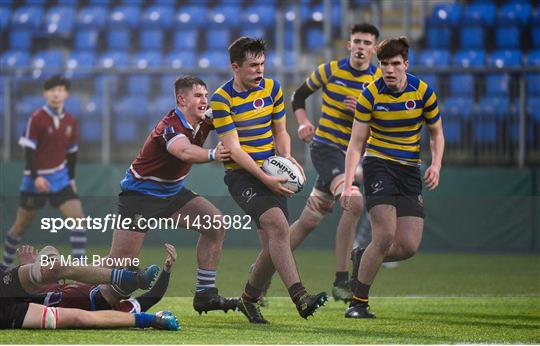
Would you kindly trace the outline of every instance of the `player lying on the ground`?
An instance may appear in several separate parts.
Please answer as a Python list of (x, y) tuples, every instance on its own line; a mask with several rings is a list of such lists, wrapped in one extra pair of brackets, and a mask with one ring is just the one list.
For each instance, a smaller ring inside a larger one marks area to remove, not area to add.
[[(69, 328), (109, 328), (132, 327), (144, 328), (149, 327), (171, 330), (179, 330), (178, 320), (168, 311), (163, 311), (156, 314), (138, 313), (133, 314), (117, 311), (101, 311), (93, 312), (77, 309), (49, 307), (28, 301), (35, 294), (40, 292), (44, 285), (63, 279), (81, 280), (89, 283), (114, 282), (118, 285), (127, 289), (149, 288), (157, 273), (156, 266), (152, 266), (142, 271), (131, 271), (124, 269), (113, 269), (97, 267), (78, 267), (55, 265), (49, 266), (35, 266), (36, 261), (32, 264), (25, 264), (15, 268), (2, 270), (0, 284), (0, 329), (13, 328), (39, 328), (46, 329)], [(54, 247), (47, 246), (38, 254), (52, 258), (59, 255)]]
[[(97, 310), (116, 310), (135, 313), (144, 312), (148, 310), (159, 302), (164, 295), (168, 287), (171, 272), (177, 256), (176, 251), (174, 246), (170, 244), (165, 244), (167, 254), (164, 263), (163, 270), (153, 286), (149, 291), (137, 297), (126, 299), (120, 299), (114, 295), (103, 294), (100, 289), (101, 285), (95, 285), (78, 282), (66, 284), (53, 284), (43, 287), (40, 293), (32, 296), (31, 301), (48, 306), (68, 308), (75, 308), (92, 311)], [(34, 263), (36, 254), (32, 246), (22, 246), (18, 251), (19, 256), (22, 264)]]

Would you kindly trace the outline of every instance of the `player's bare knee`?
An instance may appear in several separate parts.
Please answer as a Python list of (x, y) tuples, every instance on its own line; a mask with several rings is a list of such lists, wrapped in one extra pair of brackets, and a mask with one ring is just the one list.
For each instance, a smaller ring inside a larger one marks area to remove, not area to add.
[(353, 194), (350, 200), (350, 209), (346, 212), (356, 216), (359, 217), (362, 213), (364, 209), (364, 200), (358, 188), (359, 187), (353, 186)]
[(334, 201), (334, 197), (315, 188), (314, 187), (307, 201), (305, 210), (309, 213), (309, 217), (304, 218), (306, 222), (310, 224), (310, 226), (316, 227), (322, 220), (327, 213), (331, 213)]
[(385, 253), (389, 250), (391, 246), (394, 241), (394, 236), (392, 233), (388, 232), (381, 232), (383, 233), (377, 235), (377, 237), (374, 237), (372, 241), (372, 245), (375, 246), (380, 253)]

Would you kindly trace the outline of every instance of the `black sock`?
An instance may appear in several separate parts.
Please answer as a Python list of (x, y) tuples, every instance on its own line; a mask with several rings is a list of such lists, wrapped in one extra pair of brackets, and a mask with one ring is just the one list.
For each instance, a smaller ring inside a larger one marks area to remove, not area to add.
[(335, 277), (334, 286), (335, 286), (339, 283), (343, 282), (347, 282), (349, 279), (349, 275), (348, 271), (345, 271), (341, 272), (337, 272), (335, 273)]
[(302, 296), (307, 292), (301, 282), (297, 282), (289, 287), (288, 290), (290, 296), (294, 303), (297, 304), (301, 296)]
[(369, 301), (369, 292), (371, 285), (368, 285), (356, 280), (356, 286), (354, 292), (353, 299), (351, 303), (351, 306), (358, 305), (368, 305)]
[(262, 290), (255, 287), (251, 285), (248, 280), (245, 286), (245, 289), (243, 294), (242, 295), (242, 299), (246, 300), (247, 301), (255, 303), (259, 300), (262, 294)]

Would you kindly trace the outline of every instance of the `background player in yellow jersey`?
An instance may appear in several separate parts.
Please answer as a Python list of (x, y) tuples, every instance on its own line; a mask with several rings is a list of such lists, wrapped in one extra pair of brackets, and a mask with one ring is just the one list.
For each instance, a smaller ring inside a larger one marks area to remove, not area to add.
[(415, 254), (421, 242), (424, 223), (422, 184), (420, 173), (420, 140), (423, 123), (427, 123), (432, 157), (431, 164), (424, 174), (424, 181), (428, 190), (432, 191), (438, 186), (444, 148), (444, 136), (435, 93), (425, 82), (412, 75), (407, 73), (409, 43), (405, 37), (385, 39), (377, 48), (377, 54), (382, 72), (382, 77), (367, 87), (358, 99), (351, 138), (346, 157), (345, 186), (340, 202), (345, 210), (350, 209), (356, 198), (353, 187), (354, 174), (366, 144), (366, 153), (363, 161), (365, 197), (372, 226), (372, 241), (363, 252), (358, 252), (356, 262), (360, 264), (352, 302), (344, 317), (357, 318), (373, 318), (374, 314), (369, 311), (368, 297), (370, 289), (382, 261), (397, 261), (409, 258)]
[(219, 88), (211, 98), (215, 128), (225, 148), (229, 149), (233, 162), (225, 164), (226, 171), (225, 180), (231, 195), (242, 209), (251, 216), (257, 225), (262, 247), (238, 305), (239, 310), (244, 313), (251, 323), (267, 323), (260, 311), (258, 303), (263, 289), (276, 268), (301, 316), (307, 318), (328, 299), (325, 292), (310, 296), (301, 283), (294, 258), (291, 250), (286, 197), (294, 194), (281, 184), (287, 180), (268, 176), (262, 171), (261, 166), (265, 159), (276, 154), (296, 162), (291, 156), (290, 137), (286, 130), (285, 114), (282, 90), (278, 82), (270, 78), (264, 78), (265, 44), (264, 40), (241, 37), (232, 43), (229, 48), (230, 61), (234, 77)]
[[(345, 166), (345, 154), (349, 142), (357, 97), (367, 85), (381, 76), (380, 70), (370, 63), (379, 34), (378, 28), (370, 24), (365, 23), (353, 25), (347, 47), (350, 53), (349, 57), (320, 65), (295, 92), (292, 99), (294, 113), (299, 124), (298, 135), (301, 140), (310, 144), (311, 159), (318, 174), (314, 188), (300, 217), (291, 227), (291, 244), (294, 249), (317, 227), (327, 212), (331, 212), (334, 200), (338, 199), (343, 189)], [(355, 198), (350, 209), (343, 211), (336, 232), (336, 271), (334, 285), (332, 292), (334, 299), (348, 301), (352, 298), (347, 266), (356, 233), (356, 227), (363, 210), (364, 204), (362, 198)], [(305, 110), (305, 100), (319, 88), (323, 88), (322, 113), (316, 132)], [(353, 185), (353, 194), (361, 196), (358, 186)]]

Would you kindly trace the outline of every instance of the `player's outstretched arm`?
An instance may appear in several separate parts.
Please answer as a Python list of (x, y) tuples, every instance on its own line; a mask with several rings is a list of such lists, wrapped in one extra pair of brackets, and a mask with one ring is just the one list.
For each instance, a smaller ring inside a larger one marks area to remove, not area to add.
[(345, 165), (345, 175), (344, 190), (341, 197), (341, 205), (345, 210), (349, 210), (350, 206), (350, 199), (352, 195), (352, 186), (356, 169), (360, 161), (364, 146), (369, 135), (369, 124), (367, 123), (354, 120), (351, 137), (346, 154)]
[(432, 155), (432, 160), (431, 164), (426, 171), (424, 175), (424, 180), (427, 187), (429, 191), (433, 191), (437, 187), (439, 183), (440, 174), (440, 170), (442, 166), (442, 160), (444, 152), (445, 143), (443, 129), (441, 120), (432, 125), (428, 125), (428, 131), (430, 138), (430, 147)]
[(167, 147), (167, 151), (184, 162), (197, 163), (207, 163), (215, 160), (222, 161), (228, 160), (230, 156), (230, 151), (219, 144), (216, 148), (210, 149), (200, 148), (202, 147), (192, 144), (186, 137), (181, 137), (171, 142)]

